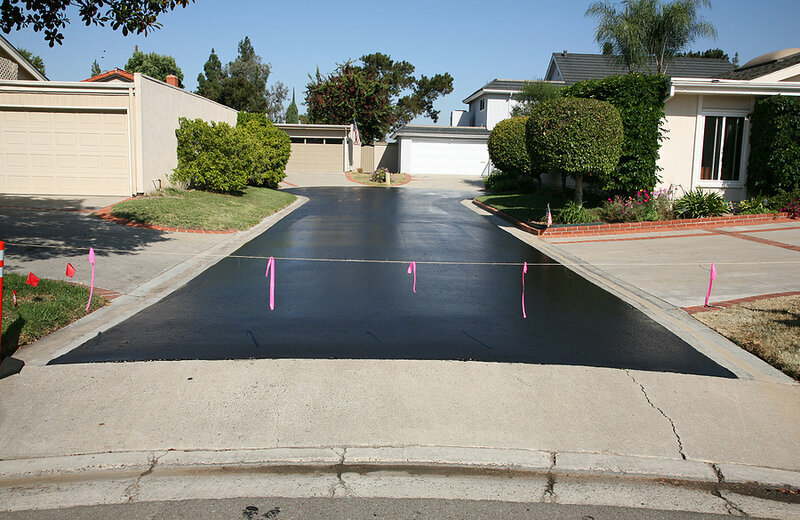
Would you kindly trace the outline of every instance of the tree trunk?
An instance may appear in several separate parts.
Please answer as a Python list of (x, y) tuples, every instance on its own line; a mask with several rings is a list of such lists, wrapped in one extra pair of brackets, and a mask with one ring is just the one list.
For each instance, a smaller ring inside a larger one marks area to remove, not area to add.
[(583, 180), (582, 175), (577, 175), (575, 181), (576, 179), (576, 185), (575, 202), (580, 205), (582, 205), (583, 199)]

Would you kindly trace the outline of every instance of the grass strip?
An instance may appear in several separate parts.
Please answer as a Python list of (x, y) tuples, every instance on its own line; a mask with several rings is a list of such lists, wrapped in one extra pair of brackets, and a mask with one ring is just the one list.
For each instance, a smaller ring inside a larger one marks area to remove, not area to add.
[(180, 190), (168, 188), (154, 194), (138, 197), (115, 205), (110, 212), (114, 216), (140, 223), (187, 229), (220, 230), (246, 230), (257, 224), (266, 217), (286, 207), (296, 200), (296, 196), (289, 193), (261, 187), (248, 187), (244, 192), (236, 194), (223, 194), (194, 190)]
[[(35, 341), (63, 327), (87, 314), (85, 309), (89, 294), (89, 288), (55, 280), (41, 279), (36, 288), (25, 283), (27, 276), (7, 271), (3, 279), (4, 283), (2, 314), (2, 336), (0, 340), (0, 358), (4, 358), (13, 354), (18, 348)], [(102, 297), (94, 294), (89, 312), (106, 305), (106, 300)], [(13, 289), (17, 292), (18, 306), (13, 305)]]
[(552, 211), (562, 208), (566, 203), (560, 194), (540, 190), (535, 192), (525, 193), (486, 195), (477, 197), (478, 201), (493, 207), (523, 222), (539, 222), (544, 221), (546, 212), (546, 207), (549, 202)]
[(800, 380), (800, 296), (783, 296), (734, 305), (724, 309), (694, 314), (695, 318), (796, 380)]
[[(354, 181), (360, 184), (371, 186), (386, 186), (385, 181), (377, 182), (371, 180), (372, 173), (365, 173), (351, 172), (350, 175)], [(397, 185), (404, 183), (408, 180), (409, 175), (405, 173), (391, 173), (390, 178), (391, 182), (390, 186)]]

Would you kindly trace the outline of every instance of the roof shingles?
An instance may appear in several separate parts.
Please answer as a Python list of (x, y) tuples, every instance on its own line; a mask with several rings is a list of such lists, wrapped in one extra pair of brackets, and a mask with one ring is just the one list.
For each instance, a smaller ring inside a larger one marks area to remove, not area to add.
[[(602, 54), (554, 53), (553, 57), (567, 85), (590, 79), (597, 79), (627, 73), (629, 69), (616, 57)], [(722, 59), (679, 57), (667, 64), (666, 74), (672, 77), (697, 78), (712, 78), (732, 70), (733, 66), (728, 60)], [(655, 71), (655, 60), (651, 59), (649, 69)], [(549, 77), (545, 79), (554, 79)]]

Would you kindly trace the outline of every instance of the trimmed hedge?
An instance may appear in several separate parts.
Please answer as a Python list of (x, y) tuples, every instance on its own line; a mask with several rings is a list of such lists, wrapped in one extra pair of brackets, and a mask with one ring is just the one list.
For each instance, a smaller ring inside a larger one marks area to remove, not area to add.
[(578, 185), (576, 199), (580, 202), (582, 197), (581, 188), (583, 177), (602, 182), (613, 172), (617, 165), (620, 157), (623, 135), (623, 127), (619, 111), (608, 102), (590, 99), (572, 98), (560, 98), (537, 104), (533, 109), (531, 116), (526, 125), (526, 143), (531, 162), (539, 172), (548, 172), (565, 173), (574, 177)]
[(618, 194), (632, 195), (640, 190), (652, 190), (659, 181), (657, 161), (662, 135), (662, 122), (665, 116), (664, 107), (669, 85), (669, 78), (662, 74), (649, 75), (634, 73), (580, 82), (562, 89), (562, 95), (608, 101), (619, 110), (624, 130), (622, 154), (614, 175), (608, 176), (601, 187), (606, 190)]
[(291, 145), (290, 138), (287, 133), (279, 129), (262, 113), (255, 113), (239, 112), (237, 119), (237, 128), (243, 129), (252, 147), (252, 153), (248, 155), (249, 163), (248, 168), (250, 172), (249, 179), (249, 185), (264, 186), (275, 189), (286, 176), (285, 169), (291, 154)]
[(760, 100), (755, 105), (754, 111), (751, 115), (750, 152), (747, 183), (748, 189), (755, 193), (774, 194), (781, 190), (789, 191), (800, 187), (800, 98), (779, 95)]
[(178, 144), (177, 149), (178, 165), (169, 179), (174, 182), (186, 183), (188, 187), (212, 192), (229, 193), (243, 190), (246, 186), (250, 174), (245, 157), (248, 146), (245, 139), (240, 138), (241, 133), (226, 123), (207, 123), (201, 119), (190, 120), (185, 118), (179, 118), (180, 125), (176, 132)]
[(526, 149), (525, 138), (525, 125), (529, 118), (528, 116), (509, 118), (501, 121), (492, 129), (488, 141), (489, 156), (492, 163), (504, 173), (510, 175), (531, 175), (531, 162)]

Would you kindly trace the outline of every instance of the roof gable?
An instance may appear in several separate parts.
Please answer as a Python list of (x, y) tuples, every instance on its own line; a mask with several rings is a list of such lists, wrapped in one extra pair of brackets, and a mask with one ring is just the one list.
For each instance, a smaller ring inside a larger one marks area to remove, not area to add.
[(32, 65), (10, 42), (0, 35), (0, 59), (6, 60), (9, 63), (5, 63), (9, 73), (10, 73), (16, 64), (17, 72), (16, 77), (0, 77), (0, 79), (13, 79), (43, 81), (48, 81), (48, 78)]
[(117, 80), (123, 82), (134, 82), (134, 74), (122, 69), (115, 68), (115, 69), (108, 71), (81, 81), (86, 82), (108, 82)]
[(492, 93), (516, 93), (521, 91), (527, 80), (516, 80), (494, 79), (462, 101), (467, 104), (481, 96), (481, 94)]
[[(548, 70), (548, 75), (545, 79), (552, 80), (551, 75), (555, 69), (559, 71), (564, 82), (568, 85), (581, 81), (629, 73), (628, 68), (614, 55), (570, 53), (553, 53)], [(705, 58), (679, 57), (668, 63), (666, 73), (670, 77), (712, 78), (732, 70), (734, 66), (726, 59)], [(656, 68), (655, 59), (651, 58), (648, 69), (653, 72)]]

